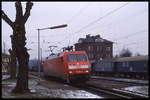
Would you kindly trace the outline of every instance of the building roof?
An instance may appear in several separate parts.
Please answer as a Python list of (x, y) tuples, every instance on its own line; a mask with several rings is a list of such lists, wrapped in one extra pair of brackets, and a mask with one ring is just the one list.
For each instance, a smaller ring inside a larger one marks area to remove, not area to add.
[(92, 36), (91, 37), (89, 33), (87, 36), (86, 34), (86, 38), (79, 38), (78, 43), (88, 43), (99, 42), (112, 43), (114, 42), (107, 40), (100, 37), (100, 35)]

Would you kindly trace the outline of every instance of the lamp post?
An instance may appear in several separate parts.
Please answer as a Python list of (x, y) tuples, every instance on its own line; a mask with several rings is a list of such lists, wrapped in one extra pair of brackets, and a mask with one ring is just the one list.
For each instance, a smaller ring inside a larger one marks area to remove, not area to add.
[(62, 28), (67, 27), (67, 24), (63, 24), (63, 25), (54, 26), (45, 28), (37, 29), (38, 31), (38, 62), (39, 74), (39, 78), (40, 76), (40, 30), (53, 29)]

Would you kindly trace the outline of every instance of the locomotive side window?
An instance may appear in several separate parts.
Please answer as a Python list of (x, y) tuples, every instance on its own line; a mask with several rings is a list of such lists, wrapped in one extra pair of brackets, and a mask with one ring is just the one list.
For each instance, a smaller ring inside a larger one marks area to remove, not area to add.
[(69, 62), (74, 61), (87, 61), (87, 59), (86, 55), (82, 54), (69, 54), (68, 56), (68, 60)]
[(61, 62), (63, 62), (63, 57), (61, 57)]

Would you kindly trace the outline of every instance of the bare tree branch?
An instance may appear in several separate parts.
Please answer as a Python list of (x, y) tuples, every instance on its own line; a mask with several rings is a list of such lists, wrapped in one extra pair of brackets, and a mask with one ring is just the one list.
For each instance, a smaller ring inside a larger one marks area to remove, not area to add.
[(8, 24), (13, 28), (14, 28), (14, 24), (4, 12), (5, 11), (1, 10), (2, 14), (2, 18), (5, 22), (6, 20), (7, 25)]
[(16, 1), (15, 5), (16, 9), (16, 21), (20, 20), (23, 16), (23, 14), (21, 2), (17, 1)]
[(26, 7), (26, 11), (24, 15), (24, 22), (25, 24), (27, 20), (30, 15), (30, 10), (32, 9), (33, 3), (31, 2), (27, 2)]

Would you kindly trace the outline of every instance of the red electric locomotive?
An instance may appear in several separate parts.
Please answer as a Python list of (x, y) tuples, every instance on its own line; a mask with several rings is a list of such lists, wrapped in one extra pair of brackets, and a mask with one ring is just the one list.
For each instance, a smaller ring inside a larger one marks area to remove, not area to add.
[(44, 76), (52, 76), (61, 78), (67, 81), (68, 82), (73, 82), (71, 81), (78, 82), (86, 82), (90, 77), (90, 72), (89, 63), (87, 55), (85, 51), (76, 51), (72, 52), (64, 52), (59, 54), (59, 56), (51, 58), (48, 58), (44, 63), (43, 68)]

